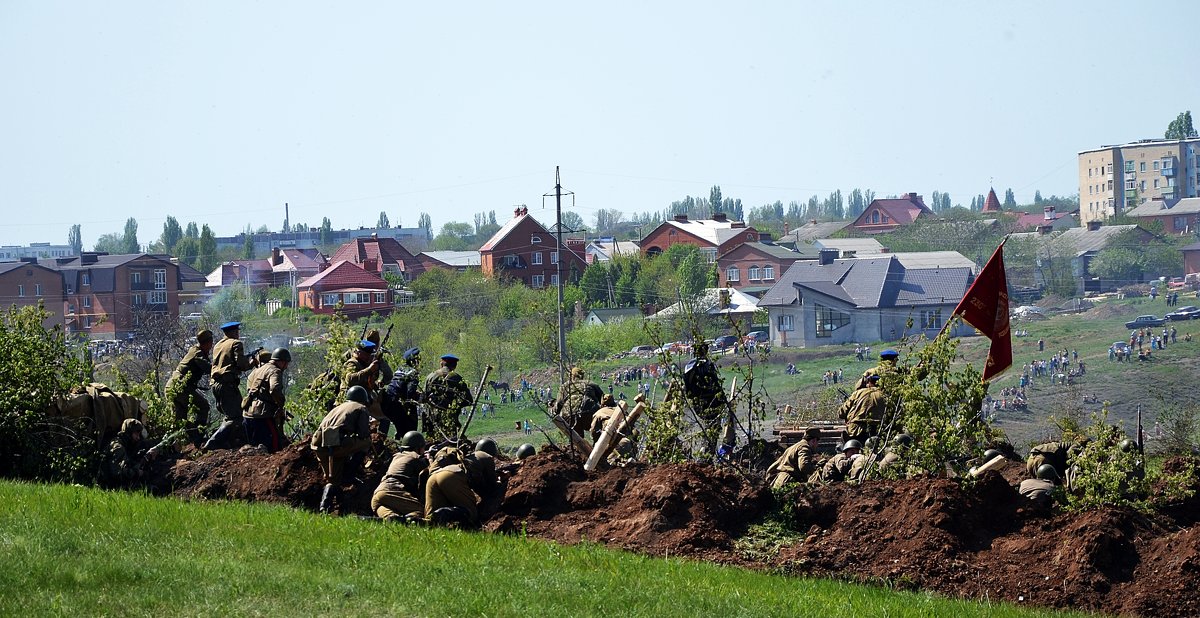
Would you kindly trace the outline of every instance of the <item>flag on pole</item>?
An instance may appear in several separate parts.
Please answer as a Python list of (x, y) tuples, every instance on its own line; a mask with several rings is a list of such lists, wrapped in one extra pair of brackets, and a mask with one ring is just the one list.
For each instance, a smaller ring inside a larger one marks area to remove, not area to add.
[(963, 320), (976, 328), (992, 341), (983, 375), (985, 382), (1012, 366), (1012, 348), (1010, 332), (1008, 290), (1002, 253), (1006, 237), (997, 248), (954, 311), (954, 315), (961, 315)]

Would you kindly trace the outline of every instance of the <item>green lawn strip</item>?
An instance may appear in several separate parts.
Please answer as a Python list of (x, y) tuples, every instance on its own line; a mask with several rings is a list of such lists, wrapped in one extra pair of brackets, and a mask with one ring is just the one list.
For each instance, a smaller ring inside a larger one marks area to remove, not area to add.
[(349, 518), (331, 518), (277, 506), (234, 503), (195, 503), (77, 487), (0, 482), (0, 501), (7, 506), (0, 516), (0, 615), (217, 615), (596, 616), (951, 616), (1033, 616), (1062, 614), (821, 580), (791, 578), (692, 561), (650, 558), (587, 544), (571, 547), (517, 537), (395, 526)]

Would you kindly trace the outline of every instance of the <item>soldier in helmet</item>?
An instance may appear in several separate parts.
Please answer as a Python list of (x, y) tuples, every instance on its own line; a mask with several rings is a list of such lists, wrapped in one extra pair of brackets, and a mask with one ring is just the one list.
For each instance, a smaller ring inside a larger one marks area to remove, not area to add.
[(470, 480), (460, 453), (455, 448), (447, 446), (438, 451), (432, 459), (428, 481), (426, 485), (424, 517), (427, 521), (436, 525), (471, 527), (478, 525), (478, 514), (477, 497), (471, 487)]
[(1080, 437), (1074, 443), (1064, 441), (1043, 443), (1032, 447), (1027, 462), (1027, 472), (1030, 477), (1036, 477), (1036, 471), (1043, 464), (1049, 464), (1056, 470), (1068, 470), (1075, 456), (1085, 447), (1089, 440), (1085, 437)]
[(251, 355), (247, 355), (240, 339), (240, 322), (226, 322), (220, 327), (225, 337), (214, 346), (211, 375), (213, 394), (219, 411), (225, 417), (218, 429), (203, 446), (202, 450), (210, 450), (218, 448), (232, 448), (245, 441), (242, 419), (242, 404), (243, 399), (240, 389), (241, 373), (257, 366), (257, 360)]
[(536, 449), (533, 444), (525, 443), (518, 447), (515, 454), (518, 461), (523, 461), (535, 455), (536, 453)]
[(499, 447), (492, 438), (483, 438), (476, 443), (474, 452), (466, 456), (463, 460), (471, 488), (479, 499), (477, 515), (481, 521), (485, 520), (498, 510), (503, 498), (504, 490), (504, 483), (499, 479), (497, 461), (499, 457)]
[(370, 449), (370, 416), (366, 406), (369, 399), (366, 389), (360, 386), (352, 386), (345, 393), (345, 402), (337, 406), (324, 417), (311, 439), (310, 447), (315, 451), (326, 482), (318, 511), (325, 513), (331, 512), (340, 492), (347, 460), (353, 455)]
[(855, 462), (861, 455), (862, 444), (857, 440), (851, 439), (844, 444), (841, 451), (828, 460), (821, 469), (816, 472), (809, 482), (814, 480), (823, 484), (831, 484), (846, 481)]
[(394, 373), (391, 379), (381, 392), (381, 406), (383, 413), (396, 427), (397, 436), (417, 429), (419, 415), (418, 406), (421, 399), (419, 370), (420, 348), (413, 347), (405, 351), (402, 356), (405, 366)]
[(446, 354), (440, 357), (440, 367), (426, 377), (424, 388), (425, 397), (430, 409), (428, 426), (424, 427), (424, 433), (440, 439), (456, 438), (461, 428), (460, 416), (462, 408), (471, 404), (474, 400), (464, 379), (456, 370), (459, 358), (452, 354)]
[(561, 387), (553, 408), (554, 412), (565, 421), (580, 436), (586, 436), (591, 427), (594, 414), (600, 407), (604, 394), (598, 385), (586, 379), (583, 369), (573, 365), (570, 369), (570, 378)]
[(243, 409), (243, 421), (249, 444), (266, 448), (271, 454), (282, 449), (283, 441), (281, 428), (286, 414), (283, 373), (291, 362), (290, 352), (285, 348), (277, 348), (271, 353), (269, 362), (263, 364), (253, 371), (248, 380), (248, 392)]
[(142, 445), (144, 438), (144, 426), (138, 419), (129, 418), (124, 420), (116, 437), (110, 444), (100, 471), (101, 484), (106, 487), (125, 487), (140, 479), (143, 474)]
[(1051, 464), (1041, 464), (1036, 471), (1036, 478), (1023, 480), (1020, 484), (1019, 489), (1020, 494), (1040, 505), (1048, 505), (1053, 499), (1053, 494), (1060, 479), (1056, 469)]
[(846, 433), (848, 438), (863, 441), (878, 433), (886, 411), (887, 403), (883, 390), (877, 385), (881, 377), (877, 374), (864, 376), (865, 386), (856, 390), (841, 405), (838, 410), (839, 417), (847, 421)]
[(605, 426), (620, 410), (611, 394), (604, 394), (600, 401), (600, 408), (594, 412), (589, 430), (593, 442), (598, 440)]
[(801, 440), (791, 446), (774, 462), (768, 467), (767, 476), (771, 479), (771, 488), (778, 489), (789, 483), (803, 483), (816, 471), (817, 457), (817, 445), (820, 435), (820, 429), (816, 427), (809, 427), (805, 431)]
[(424, 456), (426, 446), (424, 438), (419, 432), (409, 431), (403, 435), (399, 441), (399, 447), (372, 498), (372, 510), (383, 520), (398, 520), (410, 515), (422, 518), (424, 509), (423, 505), (425, 486), (428, 475), (429, 461)]
[[(210, 404), (200, 385), (201, 379), (209, 376), (212, 368), (211, 353), (214, 343), (213, 333), (205, 328), (196, 334), (196, 343), (192, 345), (177, 366), (167, 384), (167, 393), (175, 393), (172, 401), (176, 420), (184, 423), (188, 440), (197, 448), (202, 446), (201, 428), (207, 428), (209, 420)], [(191, 411), (194, 411), (194, 420), (188, 420)]]
[[(688, 402), (698, 418), (705, 423), (706, 452), (716, 454), (719, 429), (720, 431), (719, 442), (723, 450), (731, 450), (736, 444), (736, 420), (733, 416), (733, 410), (724, 391), (717, 367), (708, 356), (708, 343), (698, 342), (693, 347), (693, 359), (686, 364), (683, 373), (683, 387)], [(721, 419), (724, 419), (724, 429), (721, 428)]]

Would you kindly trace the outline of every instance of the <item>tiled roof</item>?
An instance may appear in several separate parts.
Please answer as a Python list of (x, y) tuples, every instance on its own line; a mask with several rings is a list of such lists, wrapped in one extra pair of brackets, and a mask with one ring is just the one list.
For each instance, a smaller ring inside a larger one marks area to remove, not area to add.
[(281, 249), (280, 253), (282, 258), (281, 263), (272, 267), (272, 270), (278, 272), (288, 272), (293, 269), (300, 271), (318, 271), (326, 262), (325, 258), (319, 252), (313, 251), (311, 256), (309, 252), (295, 249)]
[(426, 256), (436, 261), (455, 267), (478, 267), (482, 264), (479, 251), (427, 251), (420, 254)]
[(733, 248), (718, 257), (718, 259), (738, 249), (746, 249), (753, 250), (765, 255), (781, 259), (800, 259), (804, 256), (796, 251), (770, 243), (756, 242), (747, 242)]
[(973, 271), (977, 268), (975, 262), (956, 251), (929, 251), (927, 252), (901, 252), (889, 254), (899, 260), (906, 269), (955, 268), (967, 268)]
[(372, 238), (368, 237), (354, 239), (342, 245), (331, 257), (331, 261), (347, 260), (361, 264), (368, 260), (375, 260), (382, 265), (397, 265), (403, 270), (408, 271), (415, 268), (419, 269), (419, 265), (414, 255), (398, 241), (393, 238)]
[(889, 282), (884, 301), (880, 306), (939, 305), (956, 303), (961, 300), (973, 279), (973, 270), (969, 268), (924, 268), (906, 269), (900, 282)]
[(343, 260), (336, 263), (320, 273), (306, 279), (297, 285), (297, 288), (319, 287), (323, 290), (334, 290), (354, 288), (387, 289), (387, 283), (381, 278), (373, 273), (368, 272), (351, 262)]
[(1001, 212), (1001, 204), (996, 195), (995, 190), (990, 188), (984, 204), (980, 212)]
[[(886, 307), (957, 302), (965, 292), (974, 275), (971, 267), (906, 267), (898, 255), (881, 255), (876, 257), (839, 260), (825, 266), (810, 262), (796, 262), (760, 300), (759, 307), (790, 305), (796, 301), (796, 288), (805, 289), (863, 308)], [(908, 258), (911, 263), (920, 264), (927, 259)]]
[(1075, 257), (1104, 249), (1115, 236), (1127, 231), (1141, 229), (1135, 223), (1126, 225), (1112, 225), (1102, 226), (1096, 230), (1089, 230), (1085, 227), (1072, 228), (1064, 231), (1047, 234), (1041, 234), (1037, 232), (1014, 233), (1009, 236), (1014, 240), (1027, 239), (1040, 240), (1044, 242), (1054, 241), (1072, 249)]
[(491, 251), (506, 237), (524, 220), (528, 218), (544, 231), (548, 232), (542, 224), (526, 212), (516, 216), (506, 222), (484, 245), (480, 247), (479, 252)]
[[(671, 218), (665, 223), (704, 240), (714, 245), (719, 246), (731, 238), (746, 230), (746, 226), (738, 222), (728, 220), (722, 221), (710, 219), (706, 220), (702, 219), (680, 221)], [(733, 227), (736, 222), (739, 227)]]
[(1152, 200), (1131, 210), (1127, 214), (1131, 217), (1144, 217), (1172, 215), (1200, 214), (1200, 197), (1180, 199), (1168, 208), (1165, 201), (1157, 200)]
[(812, 222), (810, 221), (781, 237), (778, 242), (791, 242), (798, 243), (811, 242), (820, 238), (827, 238), (850, 225), (850, 222), (845, 221), (823, 222)]
[(885, 252), (885, 248), (875, 238), (827, 238), (815, 240), (814, 245), (817, 249), (836, 249), (841, 252), (849, 251), (853, 251), (857, 254), (880, 254)]

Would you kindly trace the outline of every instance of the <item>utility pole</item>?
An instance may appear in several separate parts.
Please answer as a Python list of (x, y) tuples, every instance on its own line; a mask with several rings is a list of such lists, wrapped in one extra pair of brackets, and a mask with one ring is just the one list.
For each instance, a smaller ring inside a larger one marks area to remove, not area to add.
[[(562, 226), (562, 199), (563, 193), (561, 184), (559, 167), (556, 165), (556, 182), (554, 194), (556, 205), (556, 252), (557, 302), (558, 348), (558, 362), (560, 378), (560, 383), (566, 382), (566, 371), (565, 367), (566, 359), (566, 346), (563, 307), (564, 301), (562, 267), (563, 255)], [(549, 193), (543, 196), (548, 197)]]

